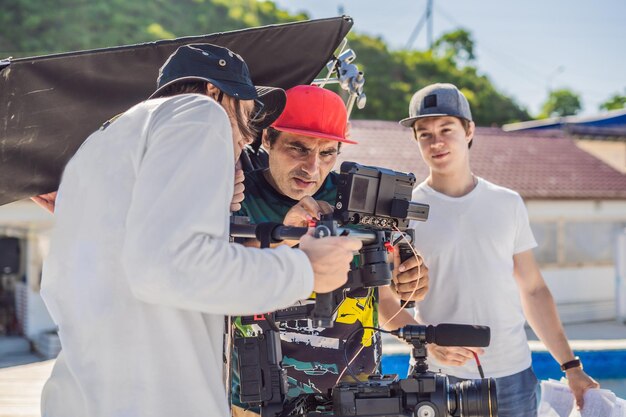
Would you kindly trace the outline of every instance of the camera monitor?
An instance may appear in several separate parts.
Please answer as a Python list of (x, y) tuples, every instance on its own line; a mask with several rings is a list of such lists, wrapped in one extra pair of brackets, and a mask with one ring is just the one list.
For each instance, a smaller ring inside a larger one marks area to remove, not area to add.
[(426, 221), (428, 217), (429, 206), (411, 201), (412, 191), (416, 181), (414, 175), (377, 167), (364, 166), (353, 162), (344, 162), (341, 166), (337, 187), (337, 196), (334, 213), (334, 218), (342, 224), (356, 224), (378, 229), (390, 229), (396, 227), (402, 230), (406, 229), (409, 225), (410, 220)]

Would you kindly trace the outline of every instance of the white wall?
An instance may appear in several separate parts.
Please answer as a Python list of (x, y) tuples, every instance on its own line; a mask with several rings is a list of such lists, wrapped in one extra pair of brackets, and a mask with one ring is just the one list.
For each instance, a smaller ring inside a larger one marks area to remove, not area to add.
[(54, 225), (53, 215), (46, 211), (29, 200), (22, 200), (16, 202), (0, 206), (0, 229), (6, 227), (19, 228), (25, 230), (45, 230), (49, 229)]
[(0, 234), (17, 237), (26, 242), (23, 246), (25, 253), (23, 260), (27, 282), (18, 284), (16, 291), (16, 296), (20, 305), (18, 309), (24, 332), (29, 339), (36, 340), (41, 332), (56, 328), (48, 313), (44, 303), (39, 294), (39, 282), (43, 258), (47, 250), (47, 244), (48, 235), (54, 223), (52, 215), (29, 200), (23, 200), (9, 204), (0, 207)]
[[(555, 299), (562, 320), (567, 323), (612, 319), (616, 317), (616, 271), (614, 265), (584, 265), (567, 267), (550, 266), (542, 267), (542, 273)], [(626, 201), (622, 200), (614, 201), (606, 200), (602, 201), (590, 200), (586, 201), (536, 200), (529, 200), (526, 204), (531, 222), (551, 220), (576, 221), (626, 221)]]
[(574, 141), (577, 146), (621, 172), (626, 174), (626, 142), (618, 141), (590, 140), (579, 139)]
[(38, 337), (41, 332), (55, 329), (57, 327), (52, 320), (42, 299), (39, 292), (41, 271), (43, 260), (48, 251), (49, 234), (49, 230), (43, 231), (31, 231), (28, 236), (27, 267), (27, 288), (26, 288), (28, 300), (27, 305), (27, 321), (24, 326), (25, 334), (29, 339), (34, 340)]
[(618, 241), (616, 257), (617, 264), (616, 265), (616, 310), (617, 320), (626, 324), (626, 229), (624, 229), (618, 237)]
[(544, 278), (554, 297), (561, 320), (565, 323), (573, 323), (604, 320), (609, 320), (616, 317), (615, 296), (615, 270), (613, 266), (603, 267), (571, 268), (547, 269), (542, 270)]
[(626, 200), (618, 200), (614, 201), (610, 200), (527, 200), (526, 204), (531, 222), (538, 220), (560, 219), (593, 220), (606, 220), (619, 219), (626, 220)]
[(21, 282), (16, 284), (16, 296), (19, 300), (18, 317), (23, 327), (24, 335), (31, 340), (36, 341), (41, 333), (49, 330), (53, 330), (57, 327), (52, 320), (43, 301), (38, 292), (34, 291), (31, 286)]

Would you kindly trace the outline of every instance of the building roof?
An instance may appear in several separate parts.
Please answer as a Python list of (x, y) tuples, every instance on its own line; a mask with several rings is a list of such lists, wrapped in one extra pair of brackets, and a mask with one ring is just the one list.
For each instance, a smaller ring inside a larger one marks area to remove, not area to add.
[(626, 108), (611, 111), (591, 116), (575, 116), (559, 117), (508, 124), (503, 125), (503, 130), (507, 131), (511, 131), (557, 129), (562, 129), (573, 135), (579, 136), (616, 139), (626, 137)]
[[(473, 172), (477, 175), (497, 184), (516, 190), (526, 199), (626, 199), (626, 176), (578, 147), (574, 140), (556, 131), (544, 136), (542, 132), (511, 133), (503, 131), (499, 128), (477, 128), (470, 155)], [(360, 144), (342, 146), (339, 161), (351, 160), (366, 165), (372, 165), (415, 174), (419, 183), (428, 175), (428, 168), (422, 160), (418, 148), (410, 130), (402, 127), (397, 122), (356, 120), (352, 124), (352, 137)]]

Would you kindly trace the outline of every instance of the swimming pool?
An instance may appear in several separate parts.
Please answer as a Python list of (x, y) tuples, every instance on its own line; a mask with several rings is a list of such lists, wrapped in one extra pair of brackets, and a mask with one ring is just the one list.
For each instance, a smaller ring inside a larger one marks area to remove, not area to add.
[[(598, 350), (582, 351), (576, 350), (575, 354), (579, 356), (584, 365), (585, 371), (599, 382), (603, 388), (611, 389), (619, 398), (626, 398), (626, 348), (617, 350)], [(547, 351), (532, 351), (532, 365), (537, 377), (541, 380), (550, 379), (560, 379), (563, 375), (558, 365)], [(409, 353), (383, 355), (382, 362), (383, 374), (397, 374), (402, 378), (406, 377), (409, 358)]]

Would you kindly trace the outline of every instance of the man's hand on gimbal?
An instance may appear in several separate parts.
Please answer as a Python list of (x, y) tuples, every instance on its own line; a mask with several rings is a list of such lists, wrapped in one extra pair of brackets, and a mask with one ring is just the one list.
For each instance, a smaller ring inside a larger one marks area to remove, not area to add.
[(400, 251), (398, 245), (393, 252), (393, 263), (394, 261), (393, 278), (395, 291), (402, 300), (419, 301), (424, 300), (429, 287), (429, 279), (428, 270), (422, 258), (413, 256), (400, 264)]
[(313, 290), (317, 293), (328, 293), (342, 286), (347, 280), (348, 273), (354, 252), (362, 248), (362, 241), (348, 237), (333, 236), (321, 238), (316, 238), (313, 236), (314, 230), (311, 228), (308, 233), (301, 238), (299, 247), (307, 255), (312, 266), (315, 277), (314, 287)]
[(283, 224), (287, 226), (302, 227), (308, 227), (309, 221), (315, 219), (319, 220), (322, 214), (329, 214), (333, 212), (333, 207), (325, 201), (319, 201), (314, 199), (310, 196), (305, 196), (295, 205), (288, 211), (283, 220)]
[(484, 349), (476, 347), (444, 347), (431, 343), (426, 345), (429, 356), (433, 357), (443, 364), (455, 366), (460, 366), (465, 364), (469, 360), (474, 360), (473, 351), (478, 355), (484, 354)]

